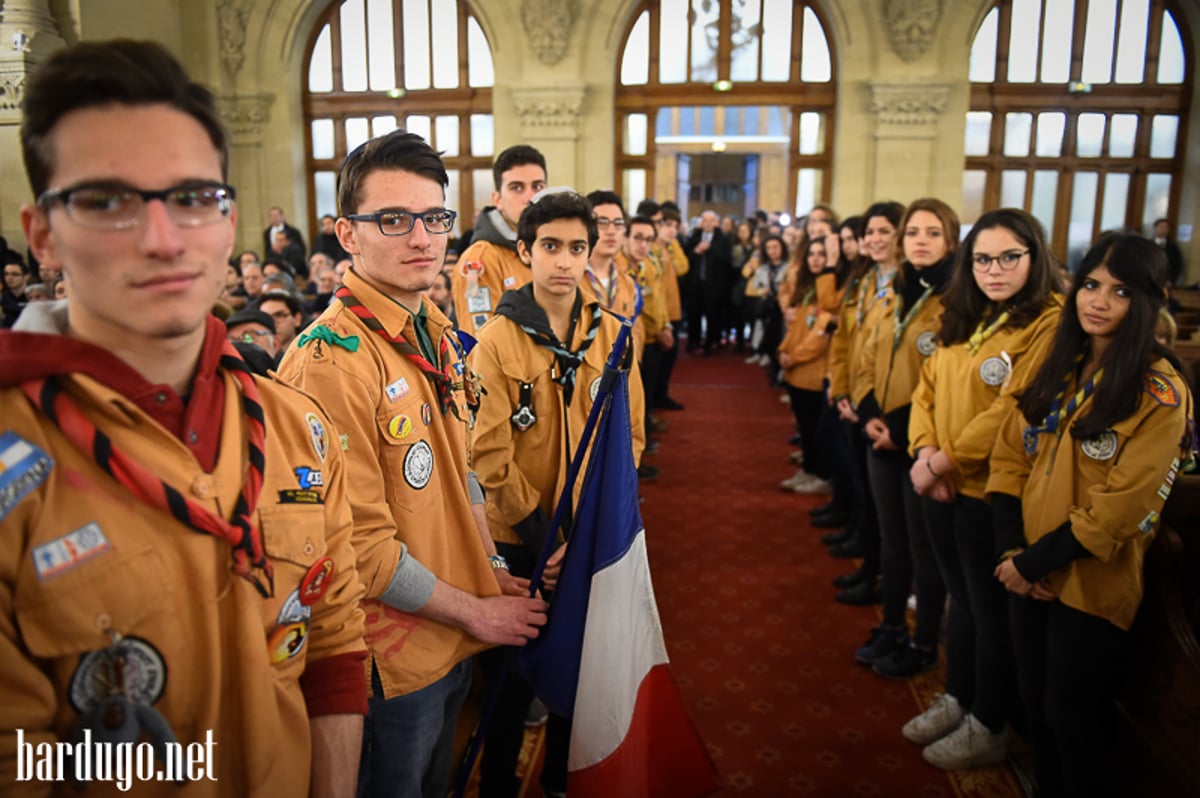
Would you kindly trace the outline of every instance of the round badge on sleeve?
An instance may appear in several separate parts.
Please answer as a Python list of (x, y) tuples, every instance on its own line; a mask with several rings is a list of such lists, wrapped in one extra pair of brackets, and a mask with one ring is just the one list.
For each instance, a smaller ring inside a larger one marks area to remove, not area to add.
[(433, 416), (431, 407), (429, 403), (424, 403), (420, 410), (421, 418), (426, 427), (432, 425)]
[(405, 457), (403, 464), (403, 475), (406, 482), (409, 486), (417, 490), (423, 489), (430, 481), (434, 467), (434, 457), (430, 445), (425, 441), (419, 441), (411, 446)]
[(109, 647), (88, 652), (81, 657), (68, 687), (68, 698), (73, 708), (84, 715), (110, 696), (112, 690), (110, 666), (120, 660), (123, 668), (123, 694), (134, 703), (152, 706), (163, 694), (167, 677), (166, 664), (160, 652), (149, 641), (136, 637), (124, 637)]
[(303, 649), (308, 636), (311, 618), (311, 609), (302, 603), (300, 588), (289, 593), (280, 611), (276, 626), (268, 637), (268, 650), (272, 664), (279, 664), (295, 656)]
[(936, 337), (934, 331), (927, 331), (920, 334), (916, 341), (916, 349), (924, 356), (929, 356), (936, 350)]
[(410, 418), (406, 415), (398, 415), (389, 420), (388, 425), (388, 432), (391, 437), (398, 440), (406, 437), (413, 431), (413, 424)]
[(589, 393), (590, 399), (594, 402), (598, 394), (601, 385), (602, 377), (596, 377), (589, 386)]
[(301, 605), (310, 606), (320, 599), (327, 589), (329, 584), (329, 578), (333, 574), (335, 565), (333, 559), (325, 556), (311, 567), (302, 580), (299, 589), (299, 598)]
[(986, 359), (980, 366), (979, 373), (982, 380), (985, 384), (993, 387), (1002, 385), (1007, 378), (1010, 372), (1009, 366), (1002, 357), (994, 356)]
[(1108, 430), (1094, 437), (1081, 442), (1081, 448), (1084, 454), (1095, 460), (1107, 460), (1112, 458), (1116, 453), (1118, 441), (1115, 432)]
[(305, 417), (306, 424), (308, 428), (314, 451), (321, 462), (325, 461), (328, 452), (329, 442), (329, 438), (323, 423), (315, 413), (308, 413)]

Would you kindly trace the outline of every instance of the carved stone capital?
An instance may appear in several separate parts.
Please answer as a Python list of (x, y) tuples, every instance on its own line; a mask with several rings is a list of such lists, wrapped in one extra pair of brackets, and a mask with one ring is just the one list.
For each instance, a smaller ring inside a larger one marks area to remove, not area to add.
[(951, 86), (944, 84), (876, 84), (867, 85), (870, 112), (875, 115), (880, 126), (911, 128), (933, 127), (947, 106)]
[(914, 61), (925, 53), (934, 39), (942, 13), (942, 0), (882, 0), (884, 21), (892, 49), (904, 61)]
[(578, 15), (577, 0), (521, 0), (521, 17), (529, 45), (540, 62), (545, 65), (550, 66), (557, 64), (563, 57), (569, 44), (571, 31), (574, 22)]
[(260, 142), (270, 119), (269, 110), (275, 98), (274, 93), (263, 92), (254, 94), (221, 95), (217, 98), (218, 110), (222, 120), (230, 131), (234, 144), (254, 144)]
[(248, 20), (251, 3), (247, 0), (217, 0), (216, 4), (220, 58), (230, 77), (235, 77), (244, 62)]
[(28, 68), (24, 59), (5, 59), (0, 61), (0, 124), (19, 124), (21, 117), (20, 107), (23, 97)]
[(526, 136), (534, 138), (573, 138), (577, 136), (585, 98), (585, 89), (516, 89), (512, 91), (513, 106), (520, 120), (523, 132)]

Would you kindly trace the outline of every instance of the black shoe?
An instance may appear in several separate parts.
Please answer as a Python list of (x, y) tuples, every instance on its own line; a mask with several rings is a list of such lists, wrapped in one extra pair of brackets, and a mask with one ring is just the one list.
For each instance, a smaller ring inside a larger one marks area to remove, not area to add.
[(881, 624), (871, 630), (869, 637), (865, 644), (856, 651), (855, 658), (860, 664), (873, 665), (878, 661), (908, 647), (909, 640), (907, 627), (903, 625), (893, 627)]
[(821, 536), (820, 541), (822, 544), (832, 546), (848, 542), (855, 536), (851, 528), (844, 528), (832, 532), (828, 532)]
[(856, 537), (846, 542), (831, 547), (829, 551), (830, 555), (836, 558), (846, 559), (863, 557), (866, 552), (866, 547), (862, 540)]
[(664, 398), (659, 400), (655, 404), (655, 409), (676, 410), (683, 410), (685, 406), (669, 396)]
[(827, 529), (844, 527), (848, 520), (847, 514), (841, 511), (834, 510), (828, 513), (815, 516), (811, 519), (812, 525), (817, 528), (823, 528)]
[(659, 470), (655, 467), (647, 465), (642, 465), (637, 468), (637, 474), (639, 482), (651, 482), (656, 481), (659, 475)]
[(810, 509), (809, 512), (810, 516), (816, 516), (825, 514), (835, 509), (834, 500), (832, 499), (829, 501)]
[(881, 677), (895, 679), (906, 679), (933, 668), (937, 663), (937, 650), (920, 647), (910, 644), (886, 657), (876, 660), (873, 664), (873, 671)]
[(882, 592), (879, 578), (867, 578), (855, 585), (835, 593), (835, 601), (844, 604), (854, 606), (865, 606), (882, 602)]
[(832, 580), (832, 584), (838, 588), (844, 589), (853, 587), (869, 579), (873, 580), (876, 575), (869, 573), (865, 567), (861, 567), (850, 572), (838, 575)]
[(796, 433), (789, 439), (788, 443), (793, 446), (798, 446), (802, 443), (802, 438), (800, 433)]

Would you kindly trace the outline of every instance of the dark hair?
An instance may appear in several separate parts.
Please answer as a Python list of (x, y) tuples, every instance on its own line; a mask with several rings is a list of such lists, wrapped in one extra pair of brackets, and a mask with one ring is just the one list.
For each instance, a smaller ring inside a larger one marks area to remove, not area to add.
[(898, 228), (905, 208), (902, 204), (894, 201), (880, 201), (872, 204), (861, 216), (861, 224), (858, 231), (857, 237), (862, 239), (865, 235), (865, 230), (871, 218), (878, 217), (885, 217), (894, 227)]
[(444, 272), (439, 271), (435, 277), (435, 280), (443, 282), (443, 286), (448, 293), (452, 290), (452, 284), (450, 276)]
[(191, 80), (177, 59), (162, 45), (154, 42), (119, 39), (107, 41), (85, 41), (55, 52), (33, 72), (27, 83), (22, 108), (21, 139), (24, 164), (35, 197), (46, 191), (54, 165), (54, 151), (49, 138), (55, 125), (66, 115), (75, 110), (112, 105), (139, 106), (164, 104), (191, 117), (204, 128), (219, 156), (222, 179), (227, 177), (229, 146), (227, 134), (217, 111), (213, 94), (205, 87)]
[(440, 155), (420, 136), (400, 128), (383, 136), (369, 140), (353, 150), (345, 159), (338, 174), (337, 191), (339, 213), (344, 216), (356, 213), (362, 198), (361, 194), (362, 184), (367, 176), (374, 171), (405, 171), (438, 183), (444, 190), (448, 185), (449, 179)]
[[(797, 305), (809, 289), (815, 287), (818, 275), (813, 273), (808, 267), (807, 260), (810, 249), (817, 244), (825, 248), (825, 243), (823, 239), (812, 239), (804, 241), (797, 251), (797, 264), (795, 288), (791, 301), (793, 306)], [(826, 263), (828, 267), (828, 254), (826, 250)]]
[(623, 203), (619, 195), (613, 191), (609, 190), (595, 190), (585, 196), (594, 209), (597, 206), (603, 204), (616, 204), (621, 210), (623, 218), (625, 217), (625, 211)]
[(681, 216), (681, 210), (677, 203), (671, 200), (665, 200), (660, 203), (660, 207), (665, 211), (669, 209), (673, 211)]
[(638, 203), (636, 210), (636, 215), (651, 217), (660, 212), (661, 206), (657, 202), (652, 199), (644, 199)]
[(771, 263), (766, 251), (766, 247), (769, 242), (774, 241), (779, 242), (782, 250), (780, 262), (785, 264), (788, 262), (789, 254), (787, 243), (780, 235), (772, 234), (768, 234), (762, 241), (760, 248), (760, 263), (764, 265)]
[(1164, 250), (1140, 235), (1111, 233), (1103, 236), (1088, 252), (1076, 272), (1050, 353), (1017, 404), (1028, 423), (1039, 424), (1046, 417), (1064, 378), (1075, 366), (1076, 356), (1089, 350), (1090, 339), (1078, 321), (1077, 296), (1093, 271), (1102, 266), (1131, 291), (1129, 308), (1114, 337), (1101, 356), (1100, 365), (1105, 374), (1096, 387), (1090, 412), (1071, 424), (1071, 435), (1078, 440), (1092, 438), (1135, 412), (1144, 389), (1144, 377), (1150, 362), (1164, 357), (1183, 373), (1182, 367), (1174, 354), (1156, 342), (1154, 335), (1159, 309), (1164, 305), (1167, 265)]
[(261, 310), (263, 304), (267, 301), (276, 300), (284, 302), (287, 306), (289, 311), (292, 315), (303, 314), (302, 306), (297, 298), (292, 294), (285, 291), (273, 290), (263, 292), (258, 298), (255, 304), (256, 308)]
[(659, 205), (662, 213), (664, 222), (672, 222), (679, 223), (683, 220), (678, 208), (670, 207), (665, 202)]
[[(845, 286), (854, 284), (864, 274), (870, 269), (871, 261), (860, 252), (853, 260), (846, 255), (844, 248), (839, 248), (839, 260), (836, 266), (836, 286), (839, 290)], [(863, 217), (857, 215), (846, 218), (836, 228), (834, 232), (840, 236), (842, 230), (849, 229), (856, 240), (860, 237), (859, 232), (864, 222)]]
[(592, 206), (586, 198), (573, 191), (558, 191), (544, 194), (529, 203), (523, 211), (518, 222), (517, 239), (524, 243), (527, 250), (532, 250), (541, 226), (560, 219), (578, 219), (583, 223), (587, 231), (589, 254), (598, 239), (598, 230)]
[(1029, 251), (1030, 267), (1025, 285), (1002, 308), (1010, 314), (1006, 327), (1023, 328), (1039, 316), (1052, 294), (1058, 291), (1057, 266), (1046, 243), (1044, 228), (1038, 220), (1022, 209), (1004, 208), (985, 213), (974, 225), (958, 250), (951, 277), (943, 297), (943, 311), (939, 340), (945, 346), (967, 341), (980, 322), (1001, 312), (979, 287), (974, 274), (974, 247), (979, 234), (986, 230), (1001, 228), (1008, 231)]
[(272, 265), (276, 267), (282, 272), (294, 277), (296, 273), (292, 264), (281, 257), (272, 255), (265, 258), (261, 263), (265, 275), (265, 269), (268, 265)]
[(655, 236), (657, 236), (657, 225), (649, 215), (637, 214), (627, 221), (627, 229), (631, 234), (633, 226), (638, 224), (650, 226), (654, 232)]
[(544, 156), (534, 147), (522, 144), (510, 147), (501, 152), (494, 161), (493, 168), (494, 185), (497, 192), (501, 192), (503, 174), (513, 168), (519, 166), (529, 164), (540, 166), (544, 174), (547, 170)]
[(241, 267), (240, 260), (236, 257), (230, 257), (227, 261), (228, 265), (235, 270), (239, 278), (241, 277)]

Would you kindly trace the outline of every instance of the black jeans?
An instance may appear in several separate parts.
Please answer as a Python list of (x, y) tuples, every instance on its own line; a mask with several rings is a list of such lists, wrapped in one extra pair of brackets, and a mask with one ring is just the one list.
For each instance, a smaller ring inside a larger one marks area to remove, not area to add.
[(674, 320), (672, 325), (675, 330), (674, 343), (670, 350), (663, 350), (660, 372), (655, 388), (654, 399), (655, 404), (663, 403), (668, 399), (670, 382), (680, 345), (679, 338), (679, 332), (682, 326), (679, 320)]
[(828, 451), (821, 445), (819, 436), (822, 407), (825, 401), (823, 391), (814, 391), (787, 385), (787, 391), (796, 425), (801, 437), (801, 448), (804, 454), (804, 471), (827, 480), (832, 474)]
[(644, 395), (646, 431), (650, 432), (649, 423), (658, 390), (658, 386), (662, 378), (662, 367), (665, 353), (656, 340), (647, 340), (643, 350), (640, 366)]
[(1105, 620), (1067, 606), (1058, 601), (1047, 602), (1011, 595), (1009, 601), (1018, 680), (1036, 757), (1039, 798), (1101, 798), (1115, 795), (1121, 780), (1113, 771), (1124, 758), (1115, 748), (1115, 700), (1124, 674), (1127, 633)]
[(850, 521), (856, 536), (862, 543), (864, 548), (863, 567), (868, 574), (877, 575), (881, 572), (881, 543), (878, 516), (870, 484), (868, 461), (871, 456), (869, 443), (864, 443), (863, 435), (860, 427), (852, 422), (844, 422), (843, 433), (846, 437), (846, 444), (853, 458), (854, 482), (855, 492)]
[(917, 605), (913, 643), (925, 648), (936, 649), (946, 593), (930, 544), (920, 506), (920, 497), (914, 492), (909, 473), (912, 461), (904, 452), (871, 450), (868, 459), (871, 490), (875, 500), (881, 538), (881, 560), (883, 580), (883, 623), (894, 626), (905, 625), (907, 597), (915, 582)]
[(998, 733), (1017, 715), (1012, 710), (1017, 694), (1008, 605), (1008, 592), (994, 574), (996, 562), (991, 506), (982, 500), (960, 495), (954, 503), (945, 504), (923, 496), (922, 507), (931, 543), (944, 584), (950, 597), (946, 641), (946, 691), (994, 733)]

